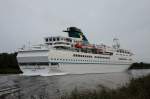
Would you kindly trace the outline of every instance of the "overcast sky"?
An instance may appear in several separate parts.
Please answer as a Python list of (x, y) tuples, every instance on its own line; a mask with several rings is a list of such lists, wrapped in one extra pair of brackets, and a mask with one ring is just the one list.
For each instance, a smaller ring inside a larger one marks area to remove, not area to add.
[(34, 44), (42, 43), (45, 36), (59, 35), (63, 36), (67, 34), (61, 31), (70, 26), (75, 26), (81, 28), (91, 43), (97, 43), (95, 44), (104, 43), (111, 46), (113, 42), (112, 41), (114, 37), (120, 38), (121, 47), (131, 50), (136, 56), (138, 60), (143, 61), (150, 62), (150, 0), (0, 0), (0, 52), (12, 52), (18, 48), (23, 47), (21, 46), (30, 42)]

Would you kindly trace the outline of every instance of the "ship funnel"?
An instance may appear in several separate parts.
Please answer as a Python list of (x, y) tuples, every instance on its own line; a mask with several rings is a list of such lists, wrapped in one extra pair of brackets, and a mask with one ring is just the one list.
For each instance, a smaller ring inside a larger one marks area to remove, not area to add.
[(76, 27), (68, 27), (67, 30), (66, 30), (62, 32), (67, 32), (69, 37), (76, 38), (80, 38), (84, 41), (82, 42), (89, 44), (88, 40), (87, 39), (81, 30), (82, 29), (80, 29)]

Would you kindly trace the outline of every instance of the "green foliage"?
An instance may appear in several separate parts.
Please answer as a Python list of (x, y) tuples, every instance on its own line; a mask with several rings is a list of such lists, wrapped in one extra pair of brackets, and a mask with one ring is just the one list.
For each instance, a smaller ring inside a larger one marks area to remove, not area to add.
[(150, 64), (141, 62), (142, 63), (133, 63), (130, 67), (129, 69), (150, 69)]
[(149, 99), (150, 95), (150, 75), (140, 78), (136, 79), (131, 79), (130, 83), (127, 85), (117, 89), (112, 89), (104, 88), (101, 90), (96, 91), (96, 90), (89, 91), (85, 92), (81, 92), (77, 90), (77, 87), (75, 90), (74, 89), (70, 95), (67, 95), (67, 94), (61, 97), (63, 98), (60, 99)]
[(1, 74), (14, 73), (21, 73), (21, 72), (18, 65), (17, 58), (16, 60), (17, 53), (10, 53), (12, 54), (5, 53), (1, 53), (0, 56), (0, 72)]

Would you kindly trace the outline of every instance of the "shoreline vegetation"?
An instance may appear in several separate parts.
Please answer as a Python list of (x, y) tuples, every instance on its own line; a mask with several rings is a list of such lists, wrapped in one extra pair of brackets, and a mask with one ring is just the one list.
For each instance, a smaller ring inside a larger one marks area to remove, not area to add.
[(78, 91), (76, 87), (74, 90), (70, 93), (72, 94), (66, 94), (61, 96), (61, 99), (149, 99), (150, 97), (150, 75), (147, 76), (146, 76), (139, 78), (132, 78), (128, 84), (126, 84), (122, 87), (115, 89), (111, 89), (103, 87), (102, 89), (96, 88), (98, 89), (100, 90), (88, 90), (85, 92)]
[[(5, 53), (0, 53), (0, 74), (18, 74), (22, 73), (22, 72), (19, 67), (16, 56), (17, 56), (17, 52), (15, 53), (9, 53), (11, 54)], [(133, 63), (129, 68), (129, 70), (134, 69), (150, 69), (150, 64), (141, 62), (142, 63)]]
[(18, 74), (22, 73), (19, 67), (16, 56), (17, 56), (17, 53), (9, 53), (11, 54), (5, 53), (1, 53), (0, 56), (0, 74)]
[(150, 69), (150, 64), (141, 62), (139, 63), (133, 63), (129, 68), (129, 70), (134, 69)]

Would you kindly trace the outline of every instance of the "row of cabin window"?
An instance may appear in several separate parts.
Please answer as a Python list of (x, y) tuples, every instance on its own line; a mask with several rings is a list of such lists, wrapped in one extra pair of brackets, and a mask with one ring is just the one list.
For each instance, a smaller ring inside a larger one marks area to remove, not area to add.
[(64, 60), (69, 61), (82, 61), (95, 62), (100, 62), (102, 61), (92, 60), (84, 60), (72, 59), (59, 59), (53, 58), (50, 60), (61, 60), (66, 61)]
[(62, 44), (71, 45), (69, 43), (65, 42), (57, 42), (53, 44)]
[[(92, 58), (92, 56), (86, 55), (73, 54), (74, 57), (83, 57)], [(96, 56), (93, 58), (97, 58), (106, 59), (110, 59), (110, 57), (104, 57)]]
[(64, 40), (70, 42), (72, 42), (72, 40), (67, 38), (63, 39), (65, 38), (61, 38), (57, 37), (55, 38), (46, 38), (46, 42), (51, 41), (57, 41)]
[(129, 59), (123, 58), (119, 58), (119, 60), (131, 60), (129, 61), (133, 60), (131, 58)]
[(55, 43), (46, 43), (49, 45), (61, 44), (71, 45), (69, 43), (65, 42), (57, 42)]
[(119, 60), (127, 60), (129, 59), (123, 58), (119, 58)]
[(83, 57), (92, 58), (92, 56), (88, 55), (83, 55), (77, 54), (73, 54), (74, 57)]
[(110, 59), (110, 57), (105, 57), (95, 56), (95, 58), (99, 58), (106, 59)]
[(19, 65), (49, 65), (49, 63), (47, 62), (32, 62), (28, 63), (19, 63)]
[[(116, 54), (116, 55), (121, 55), (121, 56), (129, 56), (129, 55), (126, 54)], [(131, 56), (131, 55), (130, 56)]]
[(123, 50), (117, 50), (118, 53), (124, 53), (129, 54), (131, 53)]

